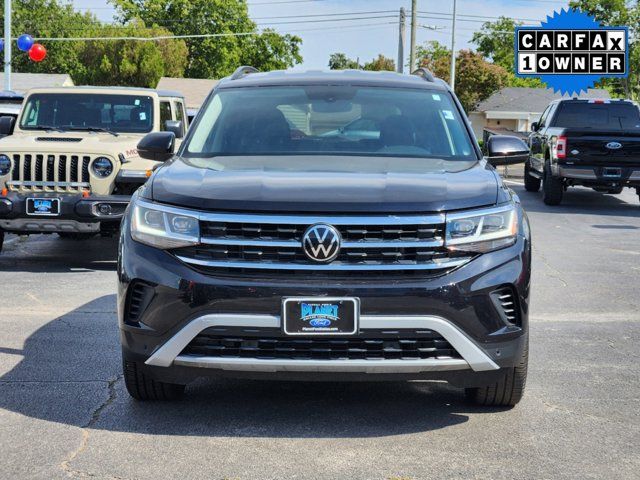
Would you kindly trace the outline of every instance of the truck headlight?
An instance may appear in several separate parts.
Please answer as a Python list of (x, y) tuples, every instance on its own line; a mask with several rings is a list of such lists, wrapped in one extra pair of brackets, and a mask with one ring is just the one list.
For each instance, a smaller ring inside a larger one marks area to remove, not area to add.
[(6, 155), (2, 154), (0, 154), (0, 176), (2, 176), (6, 175), (10, 172), (11, 168), (11, 162), (10, 158)]
[(113, 171), (113, 164), (109, 158), (103, 157), (98, 157), (93, 161), (92, 168), (93, 172), (97, 177), (101, 178), (105, 178), (109, 176)]
[(516, 241), (518, 229), (518, 218), (516, 210), (513, 205), (502, 207), (464, 212), (451, 214), (447, 214), (446, 221), (446, 233), (445, 244), (449, 250), (483, 253), (513, 245)]
[(198, 244), (200, 240), (199, 222), (197, 217), (186, 214), (174, 208), (141, 202), (134, 206), (131, 225), (131, 235), (134, 240), (161, 249), (169, 249), (183, 247)]

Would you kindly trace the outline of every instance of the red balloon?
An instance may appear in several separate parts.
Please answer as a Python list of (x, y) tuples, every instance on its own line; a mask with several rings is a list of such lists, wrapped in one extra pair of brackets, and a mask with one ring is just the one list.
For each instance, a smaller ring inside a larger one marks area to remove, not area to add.
[(36, 42), (30, 49), (28, 53), (31, 60), (36, 62), (40, 62), (46, 58), (47, 52), (44, 46)]

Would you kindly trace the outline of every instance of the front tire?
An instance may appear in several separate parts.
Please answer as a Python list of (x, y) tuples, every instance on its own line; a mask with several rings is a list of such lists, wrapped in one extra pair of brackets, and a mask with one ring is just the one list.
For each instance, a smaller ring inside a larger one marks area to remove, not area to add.
[(176, 400), (182, 397), (185, 389), (185, 385), (174, 384), (157, 381), (144, 374), (138, 367), (137, 363), (131, 361), (123, 360), (123, 372), (126, 388), (131, 397), (139, 401), (169, 401)]
[(560, 204), (562, 200), (564, 191), (564, 186), (561, 178), (554, 177), (548, 164), (545, 166), (543, 186), (543, 200), (546, 205), (556, 206)]
[(523, 396), (525, 389), (528, 365), (528, 336), (520, 360), (516, 366), (511, 368), (506, 369), (503, 377), (495, 383), (484, 387), (465, 389), (465, 394), (468, 400), (475, 404), (483, 406), (506, 407), (512, 407), (519, 403)]
[(530, 168), (528, 163), (526, 163), (524, 171), (524, 180), (525, 190), (529, 192), (537, 192), (540, 190), (541, 182), (540, 178), (533, 177), (530, 173)]

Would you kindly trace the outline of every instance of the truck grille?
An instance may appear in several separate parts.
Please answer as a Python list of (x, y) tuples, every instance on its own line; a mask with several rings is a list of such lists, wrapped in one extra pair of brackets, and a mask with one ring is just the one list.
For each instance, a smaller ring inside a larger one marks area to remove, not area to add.
[[(202, 214), (200, 219), (201, 233), (201, 245), (174, 250), (174, 254), (181, 260), (205, 272), (220, 272), (224, 269), (256, 269), (276, 271), (280, 270), (317, 272), (332, 271), (364, 272), (369, 271), (427, 271), (433, 274), (444, 273), (465, 263), (472, 259), (468, 255), (449, 252), (444, 246), (445, 222), (444, 215), (417, 216), (339, 216), (333, 217), (319, 216)], [(331, 225), (339, 231), (341, 246), (337, 256), (332, 262), (320, 263), (307, 257), (302, 246), (303, 233), (311, 226), (320, 223)]]
[(212, 357), (231, 357), (269, 359), (326, 359), (330, 360), (381, 359), (396, 359), (461, 358), (454, 348), (438, 333), (431, 330), (386, 332), (374, 330), (364, 330), (356, 337), (298, 337), (294, 338), (282, 336), (278, 330), (262, 329), (265, 331), (239, 332), (235, 335), (209, 328), (194, 338), (182, 352), (181, 355)]
[(92, 157), (86, 155), (40, 154), (12, 154), (12, 166), (11, 179), (6, 185), (13, 191), (51, 192), (79, 192), (90, 188), (90, 182), (89, 167)]

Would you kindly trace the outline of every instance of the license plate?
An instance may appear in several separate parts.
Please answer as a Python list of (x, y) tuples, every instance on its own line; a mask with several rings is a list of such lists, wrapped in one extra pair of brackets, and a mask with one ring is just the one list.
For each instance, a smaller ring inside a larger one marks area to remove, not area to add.
[(605, 177), (609, 177), (618, 178), (622, 176), (622, 169), (620, 168), (616, 168), (607, 167), (603, 168), (603, 176)]
[(282, 315), (284, 333), (288, 335), (352, 335), (357, 333), (358, 329), (360, 304), (358, 298), (346, 298), (342, 297), (336, 298), (320, 297), (316, 298), (287, 298), (283, 300)]
[(27, 198), (26, 209), (26, 214), (31, 215), (58, 216), (60, 213), (60, 199), (56, 198)]

